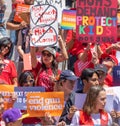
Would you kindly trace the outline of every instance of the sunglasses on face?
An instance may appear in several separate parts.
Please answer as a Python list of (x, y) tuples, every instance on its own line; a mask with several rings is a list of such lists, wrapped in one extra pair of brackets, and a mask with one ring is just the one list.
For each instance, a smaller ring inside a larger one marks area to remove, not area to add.
[(43, 57), (48, 56), (46, 57), (51, 57), (53, 55), (51, 53), (47, 53), (43, 52), (42, 55)]
[(110, 61), (112, 61), (114, 63), (113, 59), (109, 57), (106, 57), (105, 60)]
[(32, 80), (27, 81), (27, 80), (23, 82), (26, 83), (34, 83), (34, 80), (30, 79)]
[(5, 64), (1, 63), (0, 64), (0, 68), (4, 67), (3, 68), (5, 67)]
[(9, 50), (11, 47), (12, 46), (7, 45), (3, 45), (3, 48), (5, 48)]

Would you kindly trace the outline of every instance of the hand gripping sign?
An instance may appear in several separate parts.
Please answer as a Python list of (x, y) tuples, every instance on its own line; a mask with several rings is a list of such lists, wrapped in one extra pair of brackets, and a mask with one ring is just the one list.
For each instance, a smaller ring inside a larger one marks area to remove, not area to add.
[(32, 6), (30, 12), (31, 10), (31, 19), (30, 23), (32, 30), (31, 42), (31, 46), (45, 46), (52, 45), (56, 44), (57, 40), (58, 28), (58, 24), (56, 20), (57, 20), (57, 10), (54, 6), (47, 4), (43, 4), (41, 5), (36, 5)]

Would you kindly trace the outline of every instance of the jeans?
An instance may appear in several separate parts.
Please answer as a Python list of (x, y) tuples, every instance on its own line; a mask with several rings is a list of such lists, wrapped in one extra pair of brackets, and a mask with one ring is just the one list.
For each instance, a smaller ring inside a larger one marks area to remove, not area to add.
[(14, 30), (10, 30), (10, 38), (13, 44), (16, 45), (17, 44), (16, 41), (16, 31)]
[(0, 27), (0, 38), (7, 36), (5, 27)]

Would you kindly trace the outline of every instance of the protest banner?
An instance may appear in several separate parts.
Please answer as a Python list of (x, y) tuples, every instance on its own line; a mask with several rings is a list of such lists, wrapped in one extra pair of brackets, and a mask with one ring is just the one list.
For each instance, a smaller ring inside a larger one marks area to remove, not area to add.
[(105, 0), (98, 0), (100, 1), (94, 0), (90, 1), (86, 0), (77, 0), (77, 8), (76, 29), (76, 37), (80, 42), (87, 43), (91, 42), (94, 43), (99, 43), (103, 42), (104, 43), (106, 42), (115, 43), (117, 38), (117, 0), (112, 1), (112, 0), (109, 1)]
[[(29, 8), (30, 10), (30, 5), (22, 4), (17, 4), (16, 8), (16, 12), (14, 17), (14, 21), (18, 22), (22, 22), (25, 18), (23, 20), (20, 16), (21, 13), (26, 13), (30, 12)], [(26, 19), (28, 18), (27, 16)], [(29, 16), (29, 15), (28, 14), (28, 16)], [(29, 20), (30, 20), (30, 19), (29, 18)]]
[[(113, 109), (111, 110), (113, 110), (117, 112), (120, 112), (120, 86), (115, 86), (113, 87), (105, 88), (108, 95), (109, 94), (113, 96), (113, 106), (111, 102), (110, 101), (108, 105), (106, 105), (106, 109), (109, 113), (109, 110)], [(120, 125), (120, 119), (118, 119), (119, 123)], [(112, 105), (113, 107), (114, 108), (111, 107)], [(109, 98), (109, 100), (110, 100), (110, 99)], [(111, 100), (112, 100), (112, 99), (111, 98)], [(111, 108), (111, 109), (110, 109), (110, 108)]]
[(15, 103), (14, 102), (14, 107), (17, 108), (21, 109), (22, 110), (26, 110), (27, 108), (26, 101), (26, 97), (27, 93), (31, 93), (30, 94), (34, 92), (44, 92), (45, 90), (45, 88), (43, 87), (15, 87), (14, 91), (17, 96), (17, 99)]
[(61, 22), (62, 12), (65, 7), (65, 0), (35, 0), (34, 3), (35, 5), (48, 4), (52, 5), (56, 7), (58, 13), (57, 18), (57, 20), (60, 24)]
[(113, 85), (116, 86), (120, 86), (120, 66), (114, 66), (113, 69)]
[[(117, 112), (120, 112), (120, 86), (115, 86), (114, 88), (113, 86), (114, 93), (113, 106), (113, 110)], [(120, 125), (120, 118), (116, 118), (118, 119), (118, 125)], [(109, 103), (108, 107), (110, 105), (111, 106)], [(111, 88), (112, 88), (112, 87), (111, 86)]]
[(71, 29), (75, 29), (76, 27), (76, 10), (68, 10), (64, 9), (62, 13), (62, 17), (61, 28), (66, 30)]
[(33, 46), (42, 46), (55, 45), (57, 42), (58, 29), (57, 16), (57, 11), (56, 7), (48, 4), (42, 5), (36, 5), (31, 7), (30, 12), (31, 14), (30, 23), (32, 31), (32, 33), (30, 45)]
[(2, 94), (4, 98), (4, 109), (7, 109), (13, 107), (13, 105), (12, 96), (14, 92), (14, 86), (12, 85), (0, 85), (0, 94)]
[(113, 104), (115, 112), (116, 111), (120, 111), (120, 87), (116, 88), (115, 87), (115, 91), (116, 93), (114, 99), (114, 103)]
[(23, 59), (24, 67), (24, 71), (28, 70), (32, 70), (31, 60), (31, 56), (30, 53), (27, 53), (23, 55)]
[(84, 93), (76, 93), (75, 96), (75, 105), (78, 109), (82, 109), (84, 103), (86, 98), (86, 94)]
[(63, 113), (62, 112), (64, 105), (64, 93), (62, 92), (44, 92), (40, 93), (31, 93), (33, 94), (29, 93), (27, 95), (27, 113), (29, 113), (30, 117), (44, 117), (46, 112), (49, 112), (51, 116), (59, 116)]

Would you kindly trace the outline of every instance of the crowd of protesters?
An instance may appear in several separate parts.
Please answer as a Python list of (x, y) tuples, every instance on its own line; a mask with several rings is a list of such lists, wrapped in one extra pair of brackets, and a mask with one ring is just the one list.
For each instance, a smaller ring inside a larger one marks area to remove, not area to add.
[[(120, 26), (118, 21), (117, 32), (117, 42), (112, 44), (108, 42), (106, 43), (80, 43), (76, 38), (76, 30), (65, 30), (59, 29), (60, 31), (58, 36), (58, 46), (47, 47), (43, 46), (37, 47), (30, 46), (30, 40), (31, 34), (30, 23), (23, 21), (21, 23), (14, 21), (14, 17), (16, 12), (16, 0), (12, 0), (12, 11), (9, 18), (5, 23), (4, 16), (7, 5), (4, 0), (0, 0), (0, 84), (13, 85), (17, 87), (30, 87), (41, 86), (45, 88), (45, 92), (64, 92), (64, 108), (62, 113), (59, 118), (53, 117), (49, 114), (47, 114), (43, 117), (29, 117), (28, 114), (21, 114), (23, 113), (27, 113), (15, 108), (4, 110), (4, 98), (0, 93), (0, 126), (28, 126), (55, 125), (59, 126), (72, 125), (70, 126), (86, 125), (113, 126), (111, 125), (120, 126), (120, 113), (118, 109), (120, 105), (120, 98), (116, 95), (114, 99), (114, 110), (109, 113), (105, 111), (104, 107), (106, 103), (106, 92), (105, 88), (114, 86), (113, 81), (113, 67), (119, 65), (119, 62), (116, 56), (116, 52), (120, 50)], [(84, 103), (83, 107), (80, 111), (75, 105), (75, 93), (83, 93), (87, 94), (86, 99)], [(84, 63), (89, 62), (89, 63), (81, 72), (80, 76), (75, 75), (75, 70), (74, 63), (78, 60)], [(31, 57), (31, 63), (32, 69), (25, 71), (23, 65), (23, 57), (25, 53), (30, 53)], [(66, 8), (69, 9), (72, 7), (75, 7), (75, 0), (66, 0)], [(29, 5), (33, 5), (35, 0), (24, 0), (24, 4)], [(10, 35), (7, 35), (6, 30), (10, 30)], [(18, 62), (13, 55), (17, 55), (18, 58)], [(16, 98), (13, 95), (13, 105)], [(58, 64), (61, 63), (61, 66)], [(119, 0), (118, 5), (119, 7)]]

